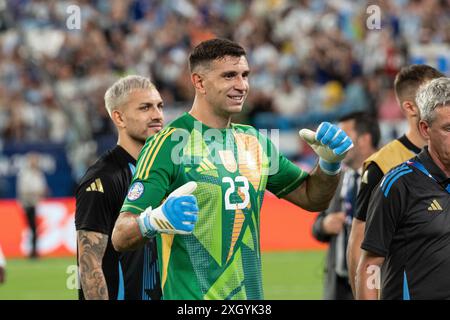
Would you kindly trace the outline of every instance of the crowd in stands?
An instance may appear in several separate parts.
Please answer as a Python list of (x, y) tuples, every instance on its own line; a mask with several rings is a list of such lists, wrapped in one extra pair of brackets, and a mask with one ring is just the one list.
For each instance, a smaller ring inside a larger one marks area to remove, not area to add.
[[(305, 126), (313, 126), (324, 120), (335, 120), (344, 113), (355, 110), (367, 110), (386, 124), (384, 131), (390, 138), (397, 133), (390, 124), (403, 119), (392, 89), (393, 77), (401, 66), (410, 63), (429, 63), (448, 74), (450, 67), (450, 2), (443, 0), (395, 0), (389, 1), (313, 0), (220, 0), (216, 1), (196, 0), (84, 0), (74, 1), (38, 0), (9, 0), (0, 2), (0, 142), (47, 142), (64, 144), (74, 168), (74, 178), (79, 179), (96, 154), (114, 139), (114, 130), (104, 106), (103, 98), (106, 88), (121, 75), (138, 74), (151, 77), (163, 96), (167, 121), (186, 110), (191, 104), (193, 91), (189, 78), (187, 59), (189, 51), (201, 41), (213, 37), (231, 38), (246, 48), (251, 69), (250, 82), (251, 88), (244, 113), (236, 120), (263, 128), (278, 128), (287, 133)], [(75, 3), (80, 7), (81, 28), (70, 30), (66, 22), (71, 13), (66, 9)], [(380, 26), (369, 29), (368, 19), (377, 22), (377, 11), (367, 11), (372, 4), (379, 9)]]

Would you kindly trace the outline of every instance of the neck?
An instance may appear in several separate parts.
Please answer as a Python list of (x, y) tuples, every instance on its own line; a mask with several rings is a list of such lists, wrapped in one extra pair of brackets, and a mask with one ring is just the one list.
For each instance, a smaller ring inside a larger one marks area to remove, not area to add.
[(231, 121), (231, 116), (225, 114), (221, 115), (215, 113), (211, 105), (205, 100), (200, 98), (196, 95), (193, 105), (189, 113), (195, 118), (201, 122), (209, 127), (218, 129), (229, 128)]
[(431, 146), (429, 146), (428, 149), (428, 151), (432, 159), (437, 166), (444, 172), (448, 179), (449, 176), (450, 178), (450, 164), (443, 162), (440, 157), (438, 153), (437, 154)]
[(126, 135), (121, 135), (119, 132), (119, 137), (117, 143), (117, 145), (119, 145), (126, 151), (135, 159), (137, 160), (139, 154), (143, 146), (143, 144), (137, 141)]
[(415, 119), (410, 119), (409, 121), (408, 119), (409, 125), (409, 129), (405, 135), (413, 144), (419, 148), (423, 148), (427, 143), (420, 133), (414, 120)]

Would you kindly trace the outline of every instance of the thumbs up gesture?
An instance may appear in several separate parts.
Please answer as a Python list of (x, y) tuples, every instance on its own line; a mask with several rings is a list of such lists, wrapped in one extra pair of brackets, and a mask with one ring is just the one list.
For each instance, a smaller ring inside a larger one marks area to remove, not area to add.
[(171, 234), (188, 234), (192, 233), (196, 222), (197, 222), (199, 209), (197, 203), (197, 199), (192, 193), (196, 190), (197, 186), (196, 182), (191, 181), (178, 188), (169, 195), (162, 205), (155, 209), (149, 208), (142, 212), (138, 220), (139, 227), (144, 237), (151, 237), (157, 232)]
[(299, 131), (300, 137), (307, 142), (319, 157), (319, 164), (322, 170), (327, 174), (334, 175), (340, 172), (340, 163), (345, 157), (347, 152), (353, 147), (353, 143), (346, 133), (335, 125), (327, 122), (322, 122), (319, 126), (316, 132), (308, 129), (303, 129)]

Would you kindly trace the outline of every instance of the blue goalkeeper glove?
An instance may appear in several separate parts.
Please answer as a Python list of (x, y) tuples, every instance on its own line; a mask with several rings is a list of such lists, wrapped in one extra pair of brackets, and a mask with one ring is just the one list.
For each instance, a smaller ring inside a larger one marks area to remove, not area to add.
[(199, 209), (197, 204), (197, 200), (195, 196), (191, 195), (197, 187), (196, 183), (191, 181), (178, 188), (169, 195), (162, 205), (155, 209), (149, 207), (141, 213), (137, 220), (140, 230), (143, 236), (149, 238), (155, 235), (157, 232), (169, 234), (188, 234), (192, 233), (196, 222), (197, 222)]
[(308, 143), (319, 157), (319, 165), (322, 171), (329, 175), (335, 175), (339, 173), (341, 169), (341, 162), (345, 157), (347, 152), (353, 147), (353, 143), (346, 133), (335, 125), (327, 122), (322, 122), (319, 126), (316, 132), (306, 129), (299, 130), (299, 136)]

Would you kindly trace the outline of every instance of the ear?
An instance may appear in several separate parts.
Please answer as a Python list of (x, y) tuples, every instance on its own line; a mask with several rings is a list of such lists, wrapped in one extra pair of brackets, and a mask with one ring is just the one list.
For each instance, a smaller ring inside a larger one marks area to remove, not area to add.
[(113, 123), (119, 128), (123, 128), (126, 126), (123, 117), (123, 113), (118, 110), (114, 110), (113, 112), (112, 110), (111, 116)]
[(194, 87), (196, 91), (198, 91), (202, 93), (205, 93), (204, 83), (204, 79), (203, 76), (198, 73), (195, 73), (195, 72), (191, 74), (191, 80)]
[(419, 123), (419, 130), (422, 136), (427, 140), (429, 140), (430, 137), (429, 132), (430, 128), (431, 128), (429, 124), (424, 120), (420, 120)]
[(407, 115), (414, 116), (418, 117), (420, 116), (418, 107), (415, 104), (415, 103), (409, 100), (404, 100), (401, 106), (401, 107)]

